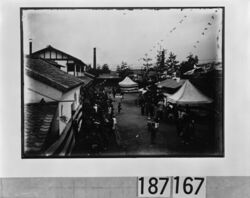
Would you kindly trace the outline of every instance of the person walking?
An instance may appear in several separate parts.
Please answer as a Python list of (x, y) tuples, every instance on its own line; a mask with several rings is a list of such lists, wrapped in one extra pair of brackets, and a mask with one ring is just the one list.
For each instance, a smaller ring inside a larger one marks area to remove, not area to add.
[(122, 109), (121, 104), (121, 102), (119, 102), (118, 105), (118, 113), (120, 113)]

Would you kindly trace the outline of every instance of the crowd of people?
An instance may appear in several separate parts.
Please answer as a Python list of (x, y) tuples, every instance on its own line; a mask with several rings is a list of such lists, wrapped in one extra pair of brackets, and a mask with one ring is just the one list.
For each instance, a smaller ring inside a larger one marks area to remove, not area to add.
[[(106, 88), (100, 84), (99, 84), (94, 87), (86, 88), (81, 88), (80, 92), (82, 107), (82, 128), (80, 133), (83, 134), (86, 140), (85, 142), (90, 152), (95, 152), (104, 151), (113, 146), (116, 142), (116, 128), (117, 122), (114, 111), (113, 101), (116, 94), (114, 89), (112, 90)], [(118, 109), (118, 111), (121, 111), (121, 105)]]
[(182, 138), (182, 142), (186, 144), (188, 144), (192, 143), (195, 137), (195, 123), (193, 115), (190, 110), (188, 105), (184, 108), (181, 108), (176, 105), (175, 104), (172, 108), (172, 111), (174, 115), (175, 124), (176, 124), (177, 135)]
[(188, 106), (183, 107), (176, 104), (171, 104), (166, 101), (166, 99), (160, 91), (156, 86), (148, 86), (144, 93), (139, 93), (138, 103), (140, 107), (141, 111), (141, 115), (148, 117), (147, 126), (149, 131), (151, 135), (151, 144), (155, 144), (156, 135), (160, 125), (160, 121), (169, 122), (174, 122), (176, 126), (177, 135), (181, 138), (181, 142), (185, 144), (191, 144), (195, 137), (195, 123), (193, 115)]
[(149, 133), (151, 134), (151, 144), (155, 144), (156, 135), (159, 128), (160, 120), (163, 119), (163, 110), (164, 98), (162, 94), (158, 91), (156, 86), (153, 85), (148, 87), (146, 92), (143, 94), (139, 94), (138, 103), (138, 104), (140, 107), (141, 111), (141, 115), (149, 117), (148, 118), (147, 125)]
[[(80, 132), (85, 138), (85, 143), (89, 150), (89, 152), (99, 152), (104, 151), (117, 144), (117, 124), (116, 115), (122, 111), (122, 101), (124, 96), (118, 88), (112, 87), (108, 88), (99, 83), (98, 85), (87, 88), (81, 88), (80, 93), (81, 98), (80, 99), (82, 106), (82, 127)], [(165, 98), (156, 86), (147, 87), (147, 92), (139, 94), (139, 98), (136, 100), (136, 104), (140, 107), (142, 116), (147, 116), (147, 127), (150, 134), (151, 144), (156, 144), (156, 138), (161, 122), (167, 121), (175, 123), (177, 134), (181, 139), (183, 143), (188, 144), (194, 140), (195, 135), (195, 125), (193, 116), (188, 106), (184, 108), (175, 104), (171, 104), (167, 103)], [(117, 100), (117, 107), (114, 109), (114, 101), (117, 95), (119, 95), (120, 100)]]

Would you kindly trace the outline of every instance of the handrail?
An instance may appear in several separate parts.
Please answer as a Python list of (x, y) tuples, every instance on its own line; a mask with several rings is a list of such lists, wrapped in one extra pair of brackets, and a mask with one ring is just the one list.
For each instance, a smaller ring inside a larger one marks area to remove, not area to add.
[(72, 128), (68, 137), (64, 147), (60, 153), (59, 152), (59, 156), (65, 156), (68, 152), (69, 147), (70, 149), (70, 142), (71, 144), (74, 137), (74, 132)]
[(45, 155), (48, 156), (53, 155), (59, 148), (63, 143), (65, 140), (68, 134), (69, 133), (72, 126), (72, 119), (70, 119), (62, 133), (58, 140), (53, 144), (46, 150)]
[(58, 140), (54, 143), (45, 151), (45, 155), (47, 156), (51, 156), (56, 155), (63, 156), (70, 155), (75, 143), (74, 138), (75, 138), (75, 134), (73, 124), (75, 120), (77, 124), (77, 129), (81, 128), (79, 126), (79, 125), (82, 115), (81, 110), (82, 112), (82, 105), (79, 105), (74, 115), (70, 119), (62, 133)]

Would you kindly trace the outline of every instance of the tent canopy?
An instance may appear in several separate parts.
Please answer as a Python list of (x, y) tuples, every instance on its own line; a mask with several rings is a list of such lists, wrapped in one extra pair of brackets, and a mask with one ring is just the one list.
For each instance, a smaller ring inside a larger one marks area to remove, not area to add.
[(207, 104), (212, 103), (213, 100), (203, 94), (188, 80), (186, 80), (184, 84), (182, 86), (176, 93), (172, 94), (167, 94), (167, 100), (172, 103), (181, 104), (195, 105), (200, 104)]
[(166, 80), (159, 82), (157, 85), (158, 88), (168, 88), (175, 89), (181, 87), (185, 82), (185, 80), (181, 79), (179, 81), (174, 79), (166, 79)]
[(120, 86), (123, 87), (127, 88), (134, 87), (138, 87), (138, 84), (132, 80), (128, 77), (125, 78), (125, 79), (120, 82), (119, 83)]

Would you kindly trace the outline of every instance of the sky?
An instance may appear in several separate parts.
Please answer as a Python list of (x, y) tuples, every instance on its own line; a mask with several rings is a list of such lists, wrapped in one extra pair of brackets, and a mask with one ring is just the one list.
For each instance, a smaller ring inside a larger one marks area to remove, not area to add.
[(93, 48), (96, 47), (97, 55), (97, 64), (101, 65), (108, 64), (113, 71), (123, 60), (133, 68), (141, 68), (143, 64), (142, 58), (146, 56), (152, 58), (152, 64), (156, 61), (157, 50), (166, 49), (167, 57), (171, 51), (176, 55), (178, 61), (185, 61), (187, 56), (191, 53), (199, 57), (200, 63), (212, 61), (221, 61), (222, 57), (222, 9), (218, 8), (203, 9), (197, 8), (189, 9), (191, 8), (181, 9), (134, 9), (130, 10), (126, 9), (66, 9), (24, 10), (22, 19), (23, 23), (23, 35), (24, 53), (28, 55), (29, 39), (32, 39), (33, 51), (37, 51), (50, 45), (80, 59), (87, 64), (93, 64)]

